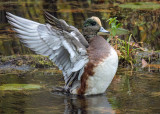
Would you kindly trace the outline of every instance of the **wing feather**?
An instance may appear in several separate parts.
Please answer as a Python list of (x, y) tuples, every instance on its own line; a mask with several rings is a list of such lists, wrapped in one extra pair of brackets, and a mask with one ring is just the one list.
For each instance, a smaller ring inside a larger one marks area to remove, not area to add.
[(64, 20), (60, 19), (58, 19), (47, 12), (45, 12), (45, 15), (48, 22), (57, 29), (67, 31), (65, 32), (70, 32), (75, 39), (79, 39), (77, 40), (81, 42), (80, 43), (84, 45), (86, 47), (90, 46), (89, 45), (87, 41), (84, 37), (79, 31), (78, 29), (73, 26), (67, 24)]
[[(28, 47), (37, 53), (42, 55), (49, 56), (49, 59), (53, 61), (59, 68), (61, 70), (62, 70), (64, 76), (65, 82), (69, 82), (65, 85), (68, 87), (69, 85), (67, 84), (71, 83), (75, 80), (80, 80), (80, 78), (83, 73), (85, 64), (88, 62), (88, 57), (85, 45), (75, 38), (77, 36), (74, 36), (72, 32), (74, 31), (73, 27), (71, 27), (63, 20), (59, 20), (53, 16), (49, 14), (46, 14), (49, 21), (53, 23), (51, 24), (57, 27), (55, 28), (48, 24), (42, 24), (26, 19), (19, 17), (7, 12), (7, 17), (9, 21), (8, 22), (13, 26), (13, 30), (17, 33), (17, 37), (21, 38), (21, 41)], [(61, 28), (59, 28), (63, 26), (66, 29)], [(66, 30), (68, 26), (69, 30)]]
[(16, 34), (16, 36), (24, 40), (28, 40), (35, 41), (39, 40), (39, 37), (38, 36), (36, 37), (25, 36), (20, 34)]

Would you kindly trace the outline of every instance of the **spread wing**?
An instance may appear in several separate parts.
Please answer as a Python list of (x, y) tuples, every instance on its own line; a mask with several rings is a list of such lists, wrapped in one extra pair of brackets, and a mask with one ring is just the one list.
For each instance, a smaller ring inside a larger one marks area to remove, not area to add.
[(79, 31), (78, 29), (73, 26), (67, 24), (64, 20), (60, 19), (58, 19), (53, 16), (47, 12), (45, 12), (45, 15), (48, 22), (50, 24), (55, 28), (59, 30), (63, 30), (68, 32), (72, 34), (77, 40), (78, 38), (78, 42), (79, 41), (86, 47), (90, 46), (89, 45), (87, 41), (84, 37)]
[(65, 28), (67, 25), (69, 28), (68, 24), (64, 25), (64, 30), (63, 27), (63, 23), (60, 28), (61, 21), (60, 23), (59, 20), (54, 17), (57, 20), (54, 27), (49, 24), (42, 24), (26, 19), (19, 17), (7, 12), (7, 14), (8, 22), (13, 26), (13, 30), (17, 32), (17, 35), (25, 45), (38, 54), (49, 56), (49, 59), (53, 61), (59, 68), (63, 73), (66, 85), (66, 87), (70, 87), (68, 86), (74, 82), (72, 81), (79, 80), (84, 70), (85, 65), (88, 61), (88, 56), (86, 51), (86, 47), (81, 43), (79, 39), (75, 38), (74, 33), (73, 35), (74, 30), (69, 31), (69, 29)]

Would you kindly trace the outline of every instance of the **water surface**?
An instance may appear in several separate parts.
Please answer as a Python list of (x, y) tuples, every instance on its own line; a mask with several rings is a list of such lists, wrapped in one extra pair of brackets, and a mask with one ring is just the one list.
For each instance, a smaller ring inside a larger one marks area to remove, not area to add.
[(4, 113), (7, 114), (11, 113), (38, 114), (44, 113), (51, 114), (49, 113), (56, 114), (76, 114), (74, 113), (83, 114), (120, 114), (118, 113), (125, 114), (127, 113), (132, 114), (136, 114), (149, 113), (158, 114), (160, 111), (160, 85), (159, 87), (160, 81), (160, 76), (158, 72), (153, 73), (149, 72), (137, 71), (130, 71), (127, 69), (119, 69), (113, 81), (107, 90), (105, 94), (96, 96), (81, 97), (71, 95), (67, 95), (62, 93), (52, 93), (52, 87), (59, 86), (63, 86), (64, 84), (63, 78), (61, 74), (55, 70), (39, 69), (39, 70), (19, 75), (10, 73), (11, 74), (0, 74), (0, 85), (16, 83), (21, 84), (38, 84), (42, 86), (42, 89), (33, 90), (11, 91), (0, 91), (0, 113)]

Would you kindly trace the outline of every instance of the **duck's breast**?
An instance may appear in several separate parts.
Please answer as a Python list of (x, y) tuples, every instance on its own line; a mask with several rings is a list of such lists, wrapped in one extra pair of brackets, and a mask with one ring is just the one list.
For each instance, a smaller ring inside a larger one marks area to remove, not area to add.
[(116, 72), (118, 64), (118, 57), (116, 52), (110, 45), (103, 37), (97, 36), (98, 37), (94, 37), (90, 43), (88, 48), (87, 50), (89, 58), (89, 62), (87, 63), (85, 67), (84, 72), (81, 78), (81, 87), (76, 90), (72, 92), (72, 94), (87, 95), (104, 93), (107, 88), (111, 82)]
[(111, 47), (109, 52), (108, 56), (107, 56), (100, 61), (93, 70), (94, 74), (93, 76), (89, 76), (87, 82), (87, 87), (85, 93), (85, 95), (96, 94), (104, 93), (106, 89), (107, 89), (111, 82), (117, 70), (118, 64), (118, 57), (116, 51)]

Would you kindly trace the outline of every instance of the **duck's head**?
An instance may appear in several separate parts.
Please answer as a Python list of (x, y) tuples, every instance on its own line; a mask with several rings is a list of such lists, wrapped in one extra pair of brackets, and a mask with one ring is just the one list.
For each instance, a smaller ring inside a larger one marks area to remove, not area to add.
[(104, 35), (109, 34), (109, 31), (105, 30), (102, 26), (100, 19), (98, 17), (92, 16), (93, 17), (89, 18), (84, 22), (82, 31), (84, 36), (87, 40), (88, 41), (94, 37), (98, 35)]

